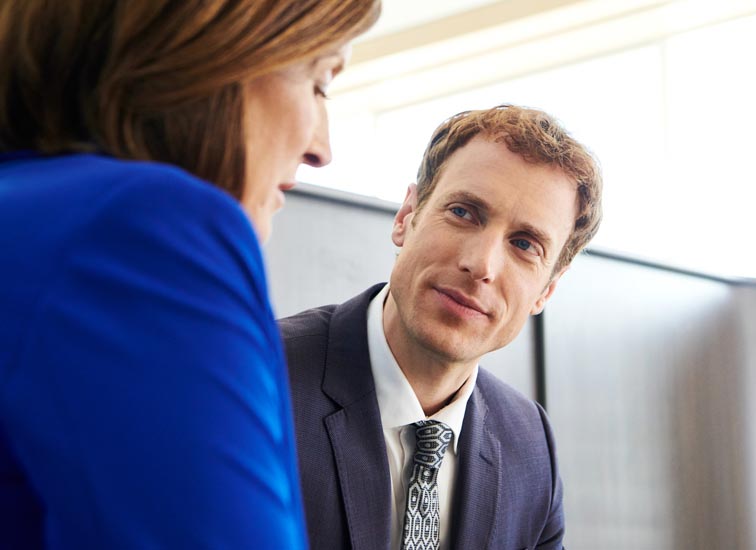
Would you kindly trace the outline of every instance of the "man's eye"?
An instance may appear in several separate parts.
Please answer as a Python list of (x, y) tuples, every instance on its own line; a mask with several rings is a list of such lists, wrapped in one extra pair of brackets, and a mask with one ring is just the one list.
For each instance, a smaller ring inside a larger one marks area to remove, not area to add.
[(527, 251), (533, 251), (535, 250), (532, 244), (528, 240), (520, 238), (521, 239), (514, 239), (510, 242), (522, 250)]
[(467, 219), (471, 219), (472, 215), (466, 208), (459, 206), (453, 206), (450, 210), (454, 215), (458, 217)]

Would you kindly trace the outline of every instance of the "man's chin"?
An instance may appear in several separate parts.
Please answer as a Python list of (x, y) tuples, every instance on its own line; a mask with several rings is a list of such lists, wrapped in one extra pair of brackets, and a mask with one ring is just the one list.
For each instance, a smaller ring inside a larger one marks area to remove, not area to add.
[(418, 339), (423, 347), (432, 355), (438, 358), (439, 362), (454, 364), (477, 362), (480, 357), (484, 353), (480, 353), (477, 345), (474, 350), (469, 344), (470, 338), (461, 338), (458, 331), (450, 330), (441, 332), (420, 334)]

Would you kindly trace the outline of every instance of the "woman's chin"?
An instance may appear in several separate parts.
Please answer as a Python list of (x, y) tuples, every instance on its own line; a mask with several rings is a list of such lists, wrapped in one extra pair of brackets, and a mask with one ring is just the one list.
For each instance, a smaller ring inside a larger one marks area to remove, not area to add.
[(263, 244), (267, 243), (270, 237), (272, 232), (272, 228), (271, 217), (266, 217), (264, 220), (260, 221), (253, 220), (253, 224), (259, 241), (262, 245)]

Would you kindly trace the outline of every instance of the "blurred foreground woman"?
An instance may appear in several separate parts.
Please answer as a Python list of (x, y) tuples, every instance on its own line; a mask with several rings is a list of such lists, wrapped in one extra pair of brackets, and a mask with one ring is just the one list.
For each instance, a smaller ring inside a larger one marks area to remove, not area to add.
[(0, 7), (0, 349), (0, 548), (306, 548), (287, 382), (279, 338), (269, 303), (260, 246), (301, 162), (319, 167), (331, 160), (324, 100), (329, 83), (345, 64), (351, 39), (374, 23), (380, 9), (379, 0), (2, 0)]

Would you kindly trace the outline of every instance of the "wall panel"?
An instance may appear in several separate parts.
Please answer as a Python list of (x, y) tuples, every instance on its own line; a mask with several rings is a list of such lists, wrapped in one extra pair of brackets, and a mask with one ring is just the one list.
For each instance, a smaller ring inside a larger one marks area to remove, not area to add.
[(742, 512), (744, 522), (747, 526), (746, 537), (750, 549), (756, 548), (756, 398), (754, 394), (756, 390), (756, 286), (741, 286), (735, 290), (735, 298), (739, 316), (740, 335), (741, 343), (740, 347), (744, 355), (744, 367), (746, 372), (741, 393), (744, 397), (741, 403), (743, 411), (744, 425), (742, 429), (744, 433), (744, 462), (749, 466), (747, 470), (747, 482), (744, 484), (747, 492), (747, 505)]
[(629, 550), (749, 548), (747, 466), (743, 445), (746, 421), (742, 405), (747, 401), (745, 358), (733, 286), (720, 282), (606, 259), (581, 256), (562, 282), (546, 313), (547, 396), (558, 437), (561, 465), (565, 482), (570, 546), (586, 550)]

